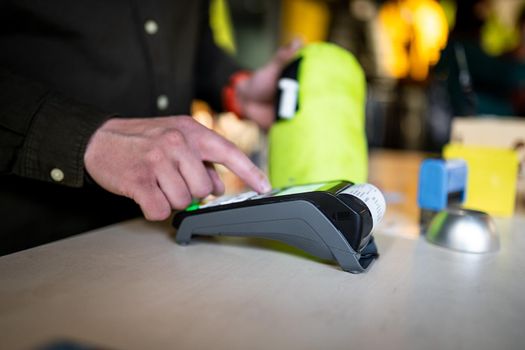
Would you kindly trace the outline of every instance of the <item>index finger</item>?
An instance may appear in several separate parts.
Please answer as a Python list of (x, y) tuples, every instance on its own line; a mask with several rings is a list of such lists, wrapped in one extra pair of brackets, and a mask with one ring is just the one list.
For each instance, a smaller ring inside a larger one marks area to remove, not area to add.
[(271, 186), (265, 173), (261, 170), (239, 149), (231, 142), (211, 130), (210, 135), (204, 142), (202, 153), (203, 160), (221, 164), (227, 167), (238, 176), (249, 186), (260, 193), (270, 192)]

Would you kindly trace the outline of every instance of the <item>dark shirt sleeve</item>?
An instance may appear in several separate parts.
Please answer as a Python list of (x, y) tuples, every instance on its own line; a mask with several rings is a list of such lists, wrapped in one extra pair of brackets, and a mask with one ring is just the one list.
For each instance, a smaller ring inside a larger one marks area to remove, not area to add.
[(201, 34), (200, 43), (198, 51), (196, 66), (196, 98), (204, 100), (209, 103), (212, 108), (217, 111), (221, 111), (225, 108), (222, 103), (222, 89), (228, 84), (230, 76), (241, 68), (235, 61), (233, 57), (228, 54), (215, 44), (212, 32), (209, 23), (209, 1), (205, 1), (205, 6), (201, 7), (205, 9), (206, 15), (201, 16), (200, 30)]
[(0, 68), (0, 174), (10, 174), (50, 182), (57, 182), (57, 177), (51, 178), (52, 169), (59, 169), (64, 175), (60, 183), (69, 186), (79, 187), (83, 185), (84, 177), (84, 169), (83, 156), (90, 137), (101, 124), (112, 116), (93, 107), (66, 98), (40, 84), (33, 82), (12, 74)]

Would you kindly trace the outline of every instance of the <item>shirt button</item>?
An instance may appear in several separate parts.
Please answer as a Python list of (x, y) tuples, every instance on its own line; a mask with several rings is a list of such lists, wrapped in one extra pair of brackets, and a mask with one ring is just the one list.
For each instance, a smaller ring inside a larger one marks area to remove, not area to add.
[(147, 20), (144, 25), (145, 32), (151, 35), (153, 35), (157, 33), (158, 31), (158, 25), (156, 21), (152, 20)]
[(55, 168), (51, 170), (50, 175), (53, 181), (57, 182), (61, 182), (64, 178), (64, 174), (62, 170), (57, 168)]
[(159, 95), (157, 98), (157, 108), (160, 110), (166, 110), (169, 104), (169, 100), (167, 96), (165, 95)]

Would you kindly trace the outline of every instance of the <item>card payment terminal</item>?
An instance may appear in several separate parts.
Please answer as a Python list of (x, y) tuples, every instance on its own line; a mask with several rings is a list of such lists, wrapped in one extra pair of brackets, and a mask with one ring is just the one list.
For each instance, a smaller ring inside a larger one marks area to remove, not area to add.
[(303, 250), (317, 257), (336, 261), (343, 270), (354, 273), (364, 272), (378, 255), (376, 246), (371, 233), (381, 220), (386, 208), (385, 200), (381, 192), (371, 184), (354, 184), (344, 181), (332, 182), (312, 184), (277, 189), (265, 194), (258, 194), (254, 192), (246, 192), (238, 195), (220, 197), (208, 203), (190, 208), (175, 215), (173, 225), (177, 230), (175, 241), (184, 245), (190, 242), (192, 235), (258, 237), (280, 241)]

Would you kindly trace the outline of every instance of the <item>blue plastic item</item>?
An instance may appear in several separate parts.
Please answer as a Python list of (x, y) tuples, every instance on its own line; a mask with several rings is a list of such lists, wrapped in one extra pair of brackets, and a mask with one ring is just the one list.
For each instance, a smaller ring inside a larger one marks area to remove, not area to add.
[(467, 178), (467, 165), (465, 161), (461, 159), (453, 159), (449, 160), (437, 159), (425, 159), (420, 166), (418, 193), (418, 204), (421, 209), (439, 211), (448, 207), (450, 202), (454, 200), (455, 204), (460, 204), (464, 202), (466, 196)]

